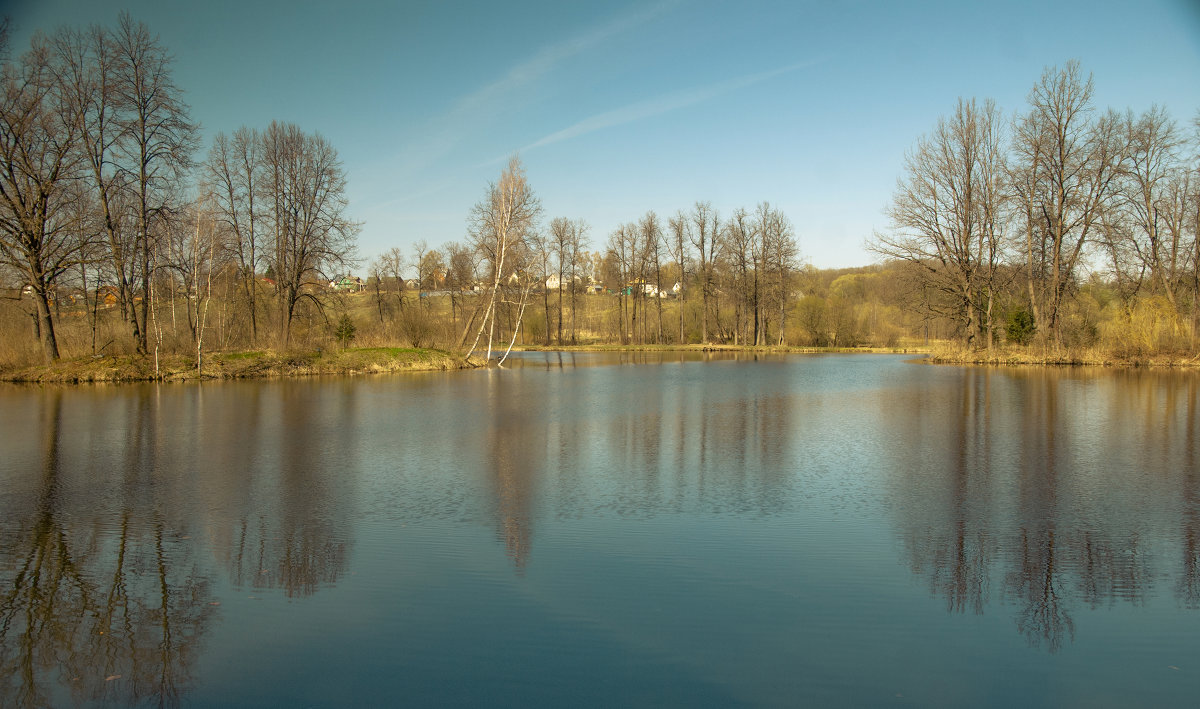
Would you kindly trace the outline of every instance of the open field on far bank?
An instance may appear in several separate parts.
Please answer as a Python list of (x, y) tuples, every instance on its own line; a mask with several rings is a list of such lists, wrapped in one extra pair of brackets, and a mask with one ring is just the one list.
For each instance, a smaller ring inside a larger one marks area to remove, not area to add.
[(177, 381), (207, 379), (234, 379), (434, 371), (461, 369), (470, 366), (463, 355), (435, 349), (377, 347), (342, 350), (319, 350), (278, 352), (267, 350), (205, 354), (202, 371), (197, 370), (194, 356), (177, 355), (153, 356), (122, 355), (68, 359), (53, 364), (0, 368), (0, 381), (42, 383), (130, 382), (139, 381)]

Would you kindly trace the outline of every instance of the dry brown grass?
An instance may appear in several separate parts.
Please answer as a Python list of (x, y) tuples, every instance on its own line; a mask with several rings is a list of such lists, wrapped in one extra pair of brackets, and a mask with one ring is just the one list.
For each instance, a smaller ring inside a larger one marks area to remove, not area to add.
[[(291, 331), (292, 352), (261, 351), (250, 336), (246, 318), (238, 313), (235, 304), (215, 300), (204, 346), (225, 353), (208, 355), (203, 377), (224, 378), (442, 369), (476, 365), (448, 352), (456, 348), (478, 297), (463, 296), (453, 314), (447, 296), (420, 299), (410, 293), (402, 308), (391, 301), (381, 303), (370, 293), (328, 295), (321, 311), (312, 307), (299, 313)], [(556, 324), (544, 315), (540, 296), (531, 303), (516, 348), (609, 351), (722, 351), (760, 353), (869, 352), (931, 354), (930, 362), (1015, 365), (1196, 366), (1200, 360), (1191, 324), (1170, 314), (1159, 300), (1146, 298), (1128, 313), (1108, 307), (1090, 327), (1065, 328), (1061, 347), (1034, 344), (1026, 347), (1003, 345), (990, 351), (972, 350), (944, 341), (900, 337), (897, 329), (884, 327), (872, 336), (850, 338), (852, 342), (872, 343), (874, 347), (746, 346), (700, 344), (620, 345), (616, 296), (591, 295), (578, 298), (575, 347), (544, 343), (558, 339)], [(87, 313), (80, 307), (64, 308), (56, 319), (56, 333), (64, 361), (49, 367), (36, 364), (42, 357), (24, 301), (0, 300), (0, 379), (31, 381), (116, 381), (196, 378), (191, 339), (181, 303), (165, 303), (157, 309), (156, 343), (160, 358), (134, 356), (133, 339), (115, 308), (101, 308), (94, 333)], [(664, 302), (663, 329), (668, 339), (676, 339), (680, 306), (685, 306), (685, 341), (695, 343), (700, 339), (699, 303)], [(259, 320), (257, 343), (278, 342), (278, 315), (265, 306)], [(333, 327), (344, 314), (356, 325), (355, 348), (342, 354)], [(788, 341), (804, 345), (813, 339), (798, 330), (798, 319), (790, 319)], [(434, 358), (386, 353), (439, 351), (443, 353)], [(563, 328), (564, 339), (570, 337), (569, 312)], [(732, 314), (723, 311), (721, 322), (728, 323)]]
[(1136, 353), (1122, 352), (1097, 347), (1049, 348), (1036, 347), (1002, 346), (990, 350), (972, 350), (958, 345), (942, 343), (934, 348), (929, 359), (930, 364), (956, 364), (1072, 366), (1107, 366), (1130, 367), (1148, 366), (1159, 367), (1189, 367), (1200, 366), (1200, 356), (1192, 354), (1150, 353), (1140, 352)]
[(206, 355), (202, 371), (197, 371), (194, 358), (182, 355), (146, 356), (121, 355), (65, 359), (51, 365), (12, 366), (0, 369), (0, 380), (19, 382), (61, 383), (195, 380), (200, 379), (230, 379), (383, 373), (454, 370), (471, 366), (459, 355), (440, 350), (407, 348), (362, 348), (343, 351), (301, 351), (277, 352), (268, 350), (245, 352), (214, 353)]
[(568, 346), (527, 344), (514, 346), (514, 350), (525, 351), (592, 351), (596, 352), (617, 351), (655, 351), (672, 352), (677, 351), (771, 353), (787, 354), (792, 353), (873, 353), (896, 354), (927, 354), (932, 351), (929, 346), (902, 342), (893, 347), (872, 347), (868, 346), (850, 347), (765, 346), (753, 346), (718, 344), (632, 344), (628, 345), (614, 344), (591, 344)]

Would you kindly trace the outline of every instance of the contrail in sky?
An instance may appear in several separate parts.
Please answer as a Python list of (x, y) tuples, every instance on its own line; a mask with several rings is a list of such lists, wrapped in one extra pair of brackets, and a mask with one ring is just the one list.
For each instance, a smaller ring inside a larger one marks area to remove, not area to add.
[(609, 38), (651, 21), (679, 4), (679, 0), (664, 0), (632, 13), (617, 18), (591, 31), (544, 48), (528, 60), (513, 67), (501, 78), (461, 98), (451, 111), (451, 115), (474, 114), (480, 105), (485, 105), (498, 98), (504, 97), (517, 88), (532, 83), (549, 72), (560, 62), (600, 44)]
[(484, 86), (459, 98), (448, 111), (435, 121), (439, 128), (422, 139), (420, 147), (404, 161), (405, 170), (416, 174), (449, 152), (469, 133), (468, 127), (476, 123), (495, 106), (510, 98), (517, 90), (534, 83), (550, 72), (561, 62), (596, 46), (613, 37), (656, 19), (680, 4), (681, 0), (663, 0), (614, 19), (594, 29), (545, 47), (526, 60), (510, 68), (503, 76)]
[(522, 148), (521, 152), (563, 141), (600, 130), (649, 118), (703, 102), (724, 94), (768, 80), (778, 76), (820, 64), (825, 60), (819, 59), (789, 65), (768, 71), (735, 78), (702, 87), (677, 91), (591, 116), (568, 127), (550, 134)]

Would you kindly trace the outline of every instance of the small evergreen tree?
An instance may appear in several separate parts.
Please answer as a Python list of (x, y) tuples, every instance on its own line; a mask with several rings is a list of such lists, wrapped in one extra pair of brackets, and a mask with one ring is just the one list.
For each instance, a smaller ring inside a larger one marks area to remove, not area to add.
[(1009, 342), (1024, 346), (1030, 342), (1037, 329), (1033, 316), (1029, 309), (1022, 306), (1010, 312), (1007, 319), (1006, 334)]
[(342, 343), (343, 350), (347, 349), (349, 342), (355, 338), (356, 332), (356, 327), (351, 317), (347, 314), (343, 314), (334, 332), (335, 337)]

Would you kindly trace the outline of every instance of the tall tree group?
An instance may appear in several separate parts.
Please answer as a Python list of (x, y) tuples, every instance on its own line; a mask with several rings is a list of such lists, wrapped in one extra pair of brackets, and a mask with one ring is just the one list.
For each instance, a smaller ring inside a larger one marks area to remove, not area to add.
[[(794, 226), (784, 212), (767, 202), (721, 215), (707, 200), (662, 216), (653, 210), (620, 225), (593, 251), (586, 222), (560, 216), (543, 225), (543, 209), (515, 156), (468, 215), (468, 239), (436, 248), (419, 241), (408, 256), (393, 247), (371, 263), (367, 286), (381, 338), (422, 346), (436, 343), (504, 357), (518, 339), (561, 345), (600, 340), (630, 344), (726, 343), (750, 346), (855, 343), (867, 331), (880, 342), (944, 332), (946, 325), (970, 349), (992, 349), (1000, 339), (1054, 350), (1103, 343), (1130, 352), (1194, 352), (1200, 335), (1200, 120), (1182, 127), (1160, 106), (1139, 114), (1097, 110), (1092, 78), (1073, 62), (1044, 71), (1017, 114), (1006, 118), (992, 100), (962, 99), (908, 152), (888, 214), (893, 227), (871, 242), (897, 283), (884, 286), (868, 272), (818, 277), (801, 265)], [(60, 307), (68, 299), (90, 328), (92, 354), (119, 350), (146, 354), (191, 348), (200, 368), (210, 327), (219, 346), (293, 345), (329, 329), (328, 307), (350, 308), (331, 297), (330, 281), (344, 281), (352, 268), (359, 225), (348, 217), (347, 175), (328, 140), (283, 121), (217, 134), (204, 159), (196, 163), (198, 128), (173, 78), (170, 53), (145, 26), (122, 14), (115, 27), (66, 28), (33, 38), (29, 50), (11, 57), (5, 25), (0, 32), (0, 278), (17, 292), (45, 362), (59, 358)], [(120, 332), (100, 335), (104, 306), (111, 306)], [(598, 291), (613, 296), (603, 302), (581, 297)], [(896, 315), (902, 301), (915, 316)]]
[(305, 298), (319, 304), (314, 291), (305, 287), (347, 267), (359, 226), (346, 216), (346, 176), (335, 149), (322, 136), (306, 134), (295, 124), (272, 122), (263, 132), (242, 127), (230, 139), (220, 133), (216, 137), (206, 165), (208, 191), (212, 193), (218, 217), (227, 228), (229, 251), (235, 256), (250, 319), (252, 342), (257, 339), (257, 275), (260, 265), (274, 274), (273, 290), (278, 310), (279, 344), (285, 348), (290, 342), (292, 325), (298, 304)]
[[(1029, 323), (1043, 344), (1055, 348), (1105, 339), (1150, 349), (1194, 346), (1200, 312), (1200, 190), (1195, 176), (1200, 165), (1196, 145), (1160, 106), (1140, 114), (1096, 111), (1093, 80), (1074, 61), (1045, 71), (1029, 92), (1027, 108), (1006, 121), (991, 101), (960, 100), (953, 115), (944, 119), (908, 153), (891, 209), (892, 232), (876, 236), (873, 246), (880, 255), (913, 264), (923, 274), (912, 283), (923, 294), (913, 300), (928, 310), (955, 318), (965, 344), (993, 346), (1001, 308)], [(1087, 278), (1106, 280), (1120, 310), (1101, 333), (1076, 297)], [(1160, 334), (1134, 342), (1136, 320), (1150, 306)]]
[[(724, 222), (708, 202), (700, 201), (688, 212), (679, 211), (664, 223), (652, 210), (637, 222), (621, 225), (609, 235), (602, 279), (620, 295), (618, 329), (621, 343), (713, 342), (718, 341), (755, 346), (787, 343), (787, 322), (799, 266), (799, 251), (792, 224), (784, 213), (763, 201), (752, 211), (738, 209)], [(668, 331), (662, 302), (665, 297), (677, 297), (680, 305), (674, 309), (676, 320)], [(687, 322), (693, 315), (699, 322), (698, 330)], [(721, 309), (722, 296), (733, 309)]]
[[(295, 125), (275, 122), (262, 131), (241, 129), (231, 139), (218, 135), (206, 163), (197, 171), (198, 128), (173, 78), (170, 53), (145, 25), (122, 13), (116, 27), (63, 28), (51, 35), (35, 34), (28, 51), (10, 59), (4, 45), (0, 85), (0, 262), (34, 299), (34, 327), (46, 362), (60, 357), (55, 331), (56, 293), (70, 286), (90, 302), (93, 317), (102, 293), (114, 299), (134, 351), (148, 354), (162, 339), (157, 304), (168, 303), (174, 323), (175, 296), (196, 301), (203, 281), (211, 294), (214, 274), (235, 273), (245, 300), (251, 342), (257, 339), (260, 323), (259, 268), (272, 270), (280, 342), (287, 344), (297, 304), (311, 294), (308, 285), (343, 266), (353, 250), (357, 226), (346, 218), (345, 175), (335, 150), (320, 136), (306, 134)], [(188, 305), (188, 321), (193, 345), (203, 342), (204, 322)]]

